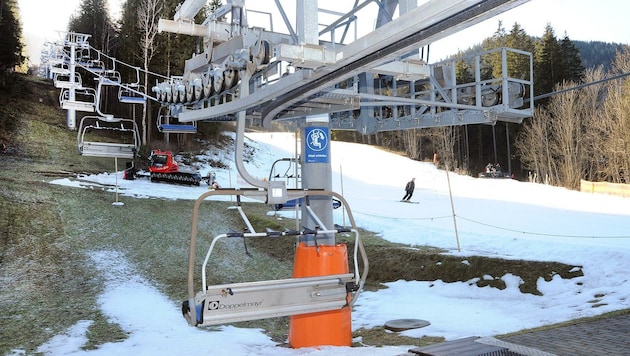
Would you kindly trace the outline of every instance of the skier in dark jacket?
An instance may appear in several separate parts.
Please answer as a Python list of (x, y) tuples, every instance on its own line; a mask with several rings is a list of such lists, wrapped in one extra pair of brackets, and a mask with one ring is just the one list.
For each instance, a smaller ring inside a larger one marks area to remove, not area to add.
[(408, 182), (405, 187), (405, 191), (406, 193), (402, 199), (402, 201), (409, 201), (411, 198), (415, 189), (415, 178), (412, 178), (411, 181)]

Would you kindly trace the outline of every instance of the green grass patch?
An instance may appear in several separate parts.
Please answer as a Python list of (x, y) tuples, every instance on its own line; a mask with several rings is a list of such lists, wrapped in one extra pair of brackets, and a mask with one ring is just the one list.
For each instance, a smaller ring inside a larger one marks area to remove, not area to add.
[(436, 337), (424, 336), (420, 338), (415, 338), (406, 336), (399, 333), (387, 330), (383, 327), (376, 327), (369, 329), (361, 328), (353, 332), (353, 338), (360, 341), (353, 342), (353, 346), (357, 347), (362, 346), (368, 346), (379, 347), (397, 345), (409, 345), (415, 347), (420, 347), (445, 341), (444, 337)]
[(105, 343), (114, 342), (121, 342), (128, 338), (128, 335), (118, 324), (112, 323), (102, 313), (97, 312), (89, 319), (94, 321), (87, 330), (87, 338), (88, 340), (82, 349), (87, 350), (93, 350), (98, 349), (99, 346)]

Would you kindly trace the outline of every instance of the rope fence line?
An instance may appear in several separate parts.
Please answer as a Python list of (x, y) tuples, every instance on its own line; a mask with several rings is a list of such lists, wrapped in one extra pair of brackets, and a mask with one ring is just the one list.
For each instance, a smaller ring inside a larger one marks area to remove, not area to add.
[[(571, 238), (596, 239), (625, 239), (630, 238), (630, 235), (605, 236), (587, 235), (554, 234), (550, 233), (526, 231), (522, 230), (513, 229), (483, 222), (463, 217), (459, 215), (455, 215), (456, 218), (475, 224), (489, 227), (494, 229), (518, 233), (525, 235), (542, 236), (552, 237)], [(442, 219), (448, 219), (453, 218), (453, 215), (429, 217), (393, 217), (374, 214), (367, 213), (354, 210), (355, 214), (359, 214), (372, 217), (379, 218), (397, 220), (414, 220), (418, 221), (425, 220), (430, 221)]]
[(473, 223), (501, 230), (519, 233), (523, 234), (540, 236), (557, 237), (580, 238), (598, 239), (603, 238), (610, 238), (615, 239), (620, 238), (630, 238), (630, 235), (606, 236), (584, 235), (576, 235), (556, 234), (535, 232), (519, 230), (507, 228), (485, 223), (463, 217), (458, 215), (457, 217), (463, 220)]
[(393, 217), (374, 214), (367, 213), (355, 210), (353, 210), (354, 213), (372, 217), (379, 218), (398, 220), (435, 220), (439, 219), (452, 218), (452, 215), (443, 216), (429, 217)]

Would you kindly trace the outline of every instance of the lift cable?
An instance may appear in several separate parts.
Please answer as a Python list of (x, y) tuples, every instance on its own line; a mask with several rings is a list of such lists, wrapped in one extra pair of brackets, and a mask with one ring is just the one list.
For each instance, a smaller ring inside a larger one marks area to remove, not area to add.
[(533, 101), (539, 100), (555, 95), (574, 90), (583, 88), (589, 86), (603, 83), (608, 81), (620, 79), (630, 75), (630, 71), (625, 73), (619, 74), (612, 77), (606, 78), (599, 80), (574, 86), (575, 87), (567, 88), (563, 89), (536, 96), (532, 99), (525, 99), (525, 102), (529, 102), (531, 100), (535, 100)]

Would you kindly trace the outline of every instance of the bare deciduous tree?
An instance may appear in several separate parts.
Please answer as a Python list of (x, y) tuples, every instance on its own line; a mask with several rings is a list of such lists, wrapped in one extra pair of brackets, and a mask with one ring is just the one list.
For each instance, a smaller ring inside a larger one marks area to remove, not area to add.
[(549, 140), (549, 124), (551, 120), (551, 116), (547, 110), (536, 107), (533, 117), (525, 122), (521, 131), (515, 142), (515, 146), (521, 158), (522, 163), (532, 171), (532, 176), (536, 176), (541, 178), (549, 176), (554, 169), (551, 165), (552, 160), (551, 156)]
[[(594, 181), (598, 181), (602, 179), (605, 166), (602, 158), (606, 156), (605, 140), (609, 132), (607, 121), (604, 114), (604, 102), (607, 85), (603, 83), (584, 87), (580, 91), (580, 100), (582, 104), (585, 115), (582, 125), (584, 132), (582, 139), (582, 143), (584, 155), (582, 158), (583, 179)], [(604, 78), (605, 74), (601, 66), (597, 68), (584, 71), (584, 81), (588, 83), (600, 81)]]
[[(609, 134), (603, 146), (606, 150), (605, 157), (606, 165), (605, 169), (607, 180), (617, 183), (629, 183), (630, 165), (630, 82), (627, 78), (622, 80), (611, 82), (608, 88), (605, 107), (605, 115), (606, 129)], [(613, 67), (613, 74), (627, 73), (630, 72), (630, 50), (626, 48), (622, 52), (618, 52)]]
[(423, 136), (427, 138), (431, 143), (439, 157), (439, 162), (449, 168), (450, 170), (458, 168), (458, 164), (455, 160), (455, 152), (457, 131), (455, 126), (445, 126), (443, 127), (436, 127), (428, 128), (423, 130)]
[[(555, 96), (549, 103), (548, 109), (552, 114), (552, 119), (549, 127), (552, 134), (550, 142), (550, 151), (553, 157), (553, 165), (556, 169), (554, 178), (557, 183), (570, 189), (575, 189), (579, 187), (579, 183), (582, 176), (581, 163), (584, 149), (583, 142), (583, 134), (582, 123), (585, 117), (590, 115), (583, 109), (578, 90), (572, 90)], [(566, 82), (557, 88), (561, 89), (575, 86), (575, 83), (570, 82)]]
[(408, 156), (414, 159), (420, 159), (421, 152), (420, 147), (421, 149), (420, 142), (421, 142), (420, 137), (420, 129), (411, 129), (402, 131), (402, 140), (405, 151)]
[[(143, 67), (145, 75), (144, 81), (145, 85), (144, 92), (146, 96), (148, 88), (149, 65), (155, 53), (154, 41), (158, 31), (158, 23), (163, 7), (163, 0), (140, 0), (138, 8), (138, 21), (137, 26), (141, 33), (140, 46), (142, 51), (143, 61)], [(144, 145), (148, 142), (147, 106), (147, 102), (143, 104), (142, 121), (142, 144)]]
[[(604, 84), (597, 84), (578, 89), (565, 91), (551, 97), (547, 106), (536, 109), (534, 117), (526, 122), (515, 144), (519, 152), (523, 163), (548, 183), (574, 189), (578, 189), (581, 179), (596, 179), (610, 175), (606, 168), (612, 156), (609, 150), (610, 144), (608, 143), (613, 132), (618, 131), (614, 127), (613, 120), (607, 119), (603, 109), (604, 97)], [(585, 71), (586, 82), (596, 82), (604, 77), (601, 69)], [(575, 87), (576, 83), (566, 82), (556, 88), (557, 92)]]

